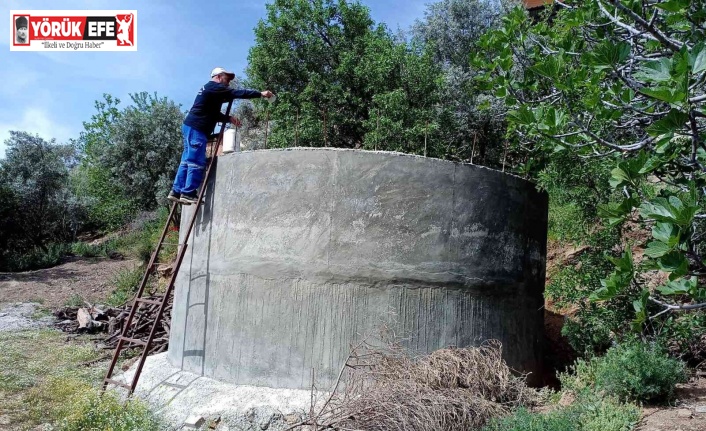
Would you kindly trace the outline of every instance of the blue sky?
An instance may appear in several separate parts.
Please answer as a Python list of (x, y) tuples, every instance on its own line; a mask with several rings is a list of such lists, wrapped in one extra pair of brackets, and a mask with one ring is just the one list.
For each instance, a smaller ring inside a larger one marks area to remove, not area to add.
[[(254, 42), (253, 28), (266, 13), (266, 1), (221, 1), (217, 2), (188, 0), (180, 2), (159, 0), (0, 0), (4, 17), (0, 22), (0, 149), (0, 159), (5, 155), (5, 142), (11, 130), (23, 130), (62, 142), (77, 136), (86, 120), (95, 112), (94, 101), (108, 93), (120, 98), (125, 106), (129, 100), (128, 94), (143, 91), (156, 92), (181, 104), (184, 111), (188, 109), (198, 88), (209, 79), (209, 72), (213, 67), (224, 66), (241, 75), (247, 64), (248, 51)], [(82, 10), (118, 9), (138, 10), (138, 52), (10, 52), (10, 10), (52, 10), (57, 9)], [(423, 18), (426, 5), (432, 0), (361, 0), (368, 7), (375, 22), (385, 22), (389, 28), (406, 30), (418, 19)]]

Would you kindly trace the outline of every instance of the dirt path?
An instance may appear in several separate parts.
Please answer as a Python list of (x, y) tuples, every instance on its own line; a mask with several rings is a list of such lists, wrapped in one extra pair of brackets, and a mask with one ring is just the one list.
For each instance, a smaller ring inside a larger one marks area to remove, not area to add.
[(37, 302), (48, 308), (55, 308), (63, 306), (68, 300), (77, 294), (89, 302), (97, 302), (104, 301), (114, 289), (110, 282), (120, 271), (131, 269), (138, 265), (138, 261), (128, 260), (70, 258), (65, 262), (52, 268), (16, 273), (0, 273), (0, 308), (5, 304), (20, 302)]
[(700, 376), (685, 384), (678, 385), (676, 392), (676, 397), (678, 401), (676, 406), (644, 407), (643, 412), (643, 417), (636, 431), (706, 431), (706, 377)]

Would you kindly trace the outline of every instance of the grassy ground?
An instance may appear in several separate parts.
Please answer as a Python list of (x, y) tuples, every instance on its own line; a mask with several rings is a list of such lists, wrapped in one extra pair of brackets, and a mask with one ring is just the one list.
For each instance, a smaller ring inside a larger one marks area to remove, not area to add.
[[(73, 338), (55, 329), (41, 329), (10, 332), (0, 332), (0, 431), (34, 430), (42, 424), (52, 424), (55, 431), (102, 430), (120, 431), (135, 430), (147, 431), (160, 429), (160, 424), (144, 405), (133, 401), (126, 406), (111, 396), (99, 397), (99, 386), (108, 367), (112, 351), (96, 350), (90, 336), (84, 335)], [(166, 219), (166, 213), (161, 214), (138, 230), (114, 236), (98, 245), (78, 243), (64, 245), (62, 252), (85, 257), (105, 257), (117, 254), (144, 262), (148, 260)], [(144, 270), (144, 265), (120, 270), (110, 278), (107, 295), (100, 303), (117, 306), (132, 298)], [(176, 253), (176, 246), (167, 246), (160, 254), (160, 262), (172, 262)], [(65, 305), (82, 306), (84, 297), (78, 292), (69, 298)], [(178, 242), (178, 232), (173, 230), (168, 233), (167, 242)], [(38, 309), (33, 317), (41, 317), (51, 313), (47, 307)]]
[(67, 340), (67, 335), (52, 329), (11, 332), (0, 332), (0, 420), (0, 430), (5, 431), (35, 430), (41, 424), (53, 424), (55, 430), (66, 431), (95, 429), (100, 430), (157, 430), (160, 426), (159, 421), (142, 404), (133, 402), (126, 407), (113, 396), (99, 397), (98, 386), (108, 366), (107, 351), (96, 350), (88, 335)]
[(63, 407), (69, 398), (76, 396), (76, 392), (88, 390), (99, 381), (105, 369), (105, 361), (92, 365), (85, 364), (101, 358), (104, 352), (94, 350), (86, 336), (67, 343), (65, 334), (52, 329), (0, 332), (0, 409), (0, 414), (8, 417), (12, 425), (11, 429), (28, 429), (39, 424), (56, 420), (61, 415)]

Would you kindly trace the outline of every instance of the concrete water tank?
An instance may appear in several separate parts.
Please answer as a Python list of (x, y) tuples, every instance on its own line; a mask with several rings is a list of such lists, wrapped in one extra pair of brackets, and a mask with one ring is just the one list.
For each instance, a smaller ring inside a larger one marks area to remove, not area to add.
[[(506, 361), (518, 371), (540, 372), (543, 334), (543, 300), (547, 223), (547, 197), (526, 180), (483, 167), (395, 153), (350, 150), (297, 148), (236, 153), (220, 156), (177, 279), (168, 357), (171, 363), (186, 370), (231, 383), (287, 388), (310, 388), (313, 368), (318, 388), (324, 389), (335, 380), (353, 344), (385, 322), (406, 339), (405, 345), (421, 354), (449, 346), (475, 346), (490, 338), (502, 341)], [(191, 216), (194, 206), (184, 208), (182, 228)]]

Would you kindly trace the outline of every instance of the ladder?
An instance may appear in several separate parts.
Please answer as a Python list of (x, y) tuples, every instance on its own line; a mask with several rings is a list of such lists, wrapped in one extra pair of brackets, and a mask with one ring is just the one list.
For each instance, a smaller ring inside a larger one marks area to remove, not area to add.
[[(184, 236), (184, 244), (178, 244), (177, 255), (165, 293), (160, 300), (144, 298), (143, 294), (149, 279), (157, 267), (157, 260), (171, 224), (177, 225), (177, 208), (180, 204), (176, 202), (172, 203), (169, 215), (163, 229), (158, 243), (152, 254), (140, 283), (129, 313), (124, 325), (110, 365), (102, 385), (103, 393), (110, 383), (128, 390), (128, 396), (132, 395), (135, 389), (151, 347), (156, 332), (174, 288), (175, 281), (187, 248), (187, 244), (197, 216), (203, 202), (203, 198), (213, 165), (222, 142), (227, 121), (223, 121), (220, 131), (212, 147), (211, 155), (203, 181), (198, 194), (198, 202), (193, 212)], [(137, 368), (131, 383), (126, 383), (113, 379), (114, 370), (122, 351), (130, 345), (142, 346), (143, 350), (138, 362)], [(147, 340), (129, 337), (131, 329), (134, 333), (133, 322), (136, 312), (142, 304), (159, 305), (157, 317), (152, 324)], [(229, 116), (233, 101), (229, 101), (226, 111), (226, 116)]]

